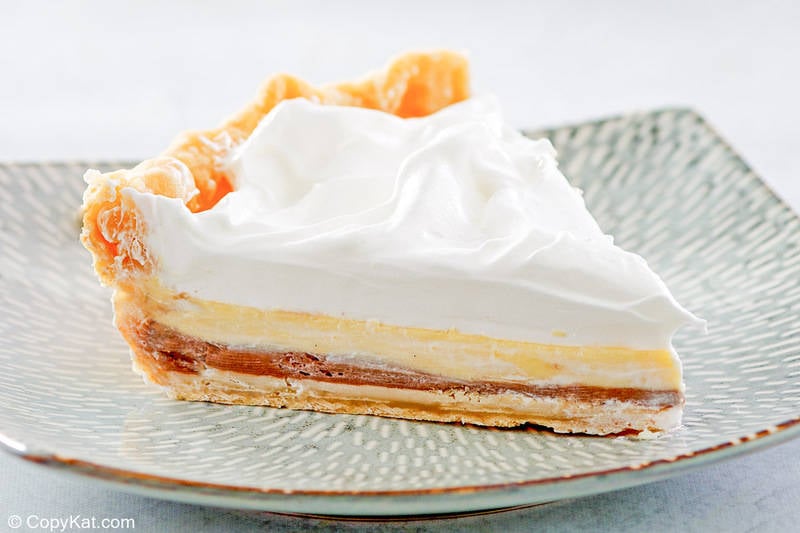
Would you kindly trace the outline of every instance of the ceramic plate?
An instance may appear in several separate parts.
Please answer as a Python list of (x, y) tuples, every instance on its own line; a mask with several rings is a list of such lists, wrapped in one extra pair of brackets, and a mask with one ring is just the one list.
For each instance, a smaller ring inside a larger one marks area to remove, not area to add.
[(285, 512), (368, 516), (466, 512), (555, 500), (641, 484), (787, 439), (800, 432), (800, 221), (697, 114), (687, 110), (666, 110), (539, 132), (554, 140), (565, 174), (583, 190), (592, 213), (623, 247), (641, 253), (670, 286), (678, 300), (708, 321), (709, 334), (686, 329), (674, 339), (685, 366), (687, 401), (683, 428), (655, 440), (558, 435), (537, 429), (505, 430), (249, 407), (169, 401), (132, 372), (126, 347), (112, 325), (108, 290), (98, 287), (87, 252), (79, 245), (77, 215), (85, 167), (117, 168), (129, 162), (88, 162), (2, 165), (0, 171), (0, 438), (6, 449), (26, 459), (110, 482), (123, 489), (181, 501)]

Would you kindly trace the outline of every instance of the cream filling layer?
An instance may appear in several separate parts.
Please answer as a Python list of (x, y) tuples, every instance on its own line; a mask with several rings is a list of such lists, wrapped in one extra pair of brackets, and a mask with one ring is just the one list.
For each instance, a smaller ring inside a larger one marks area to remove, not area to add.
[(180, 333), (213, 343), (252, 347), (269, 351), (299, 351), (347, 360), (366, 359), (372, 364), (380, 363), (463, 380), (480, 380), (562, 385), (582, 385), (615, 388), (641, 388), (647, 390), (682, 390), (680, 363), (672, 350), (639, 350), (610, 346), (567, 346), (498, 339), (454, 330), (439, 330), (391, 325), (372, 320), (343, 319), (327, 315), (260, 309), (204, 300), (173, 292), (154, 284), (147, 289), (146, 301), (138, 303), (146, 316)]

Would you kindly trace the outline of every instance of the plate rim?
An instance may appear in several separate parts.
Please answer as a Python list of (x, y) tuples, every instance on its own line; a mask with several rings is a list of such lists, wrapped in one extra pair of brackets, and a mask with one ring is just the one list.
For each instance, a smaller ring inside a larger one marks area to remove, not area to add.
[[(314, 513), (318, 516), (417, 516), (425, 513), (410, 511), (404, 512), (403, 501), (412, 504), (413, 499), (421, 497), (478, 497), (490, 494), (508, 494), (512, 497), (496, 510), (524, 504), (533, 504), (586, 496), (636, 486), (669, 478), (784, 443), (800, 436), (800, 415), (760, 431), (695, 451), (633, 465), (579, 474), (495, 484), (377, 491), (323, 491), (265, 488), (218, 484), (150, 474), (112, 467), (47, 451), (30, 449), (24, 444), (0, 431), (0, 449), (25, 461), (75, 476), (100, 482), (127, 492), (181, 502), (211, 504), (231, 508), (284, 512), (307, 511), (310, 501), (352, 499), (361, 500), (356, 512), (341, 513), (334, 510)], [(433, 513), (446, 512), (452, 509), (447, 500), (437, 500), (423, 507)], [(537, 497), (537, 489), (552, 487), (561, 490), (547, 498)], [(394, 508), (389, 513), (370, 506), (391, 499)], [(464, 512), (493, 509), (497, 506), (477, 505), (459, 508)]]
[[(0, 429), (0, 449), (28, 462), (111, 485), (127, 492), (160, 497), (167, 500), (210, 504), (228, 507), (280, 511), (304, 510), (310, 500), (351, 498), (359, 501), (357, 516), (413, 516), (422, 514), (411, 510), (405, 512), (399, 503), (414, 498), (436, 496), (421, 507), (439, 512), (449, 509), (447, 496), (464, 499), (489, 494), (509, 494), (506, 507), (523, 504), (533, 504), (573, 497), (585, 496), (661, 480), (786, 442), (800, 436), (800, 405), (797, 415), (777, 424), (770, 425), (759, 431), (697, 450), (627, 466), (578, 474), (483, 485), (468, 485), (396, 490), (332, 490), (282, 489), (203, 482), (130, 470), (79, 459), (41, 448), (33, 448)], [(595, 119), (542, 128), (521, 128), (522, 134), (544, 136), (558, 130), (594, 125), (639, 116), (679, 113), (688, 115), (701, 124), (776, 201), (796, 218), (800, 216), (750, 165), (701, 113), (688, 106), (666, 106), (614, 114)], [(113, 163), (122, 166), (135, 162), (122, 158), (77, 158), (73, 160), (0, 161), (0, 167), (52, 165), (79, 166)], [(396, 508), (387, 513), (371, 506), (377, 501), (389, 498)], [(543, 486), (557, 489), (550, 497), (542, 498), (537, 493)], [(470, 511), (493, 508), (486, 501), (482, 507), (479, 502), (461, 510)], [(345, 516), (333, 510), (317, 516)], [(303, 508), (285, 504), (290, 500)]]

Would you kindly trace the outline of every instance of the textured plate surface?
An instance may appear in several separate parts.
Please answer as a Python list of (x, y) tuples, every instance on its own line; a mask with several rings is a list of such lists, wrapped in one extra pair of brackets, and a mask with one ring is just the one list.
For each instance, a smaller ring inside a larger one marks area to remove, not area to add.
[(77, 213), (85, 167), (116, 168), (127, 162), (0, 165), (0, 440), (6, 448), (28, 459), (110, 481), (131, 490), (185, 501), (314, 514), (389, 515), (469, 511), (553, 500), (646, 482), (794, 436), (800, 429), (800, 223), (699, 116), (688, 110), (667, 110), (546, 131), (558, 149), (564, 174), (585, 191), (586, 201), (603, 228), (623, 246), (644, 256), (686, 307), (708, 320), (709, 334), (686, 329), (674, 339), (685, 366), (688, 399), (683, 428), (656, 440), (562, 436), (535, 430), (494, 430), (366, 417), (169, 401), (131, 372), (127, 348), (112, 325), (108, 291), (98, 286), (86, 251), (79, 245)]

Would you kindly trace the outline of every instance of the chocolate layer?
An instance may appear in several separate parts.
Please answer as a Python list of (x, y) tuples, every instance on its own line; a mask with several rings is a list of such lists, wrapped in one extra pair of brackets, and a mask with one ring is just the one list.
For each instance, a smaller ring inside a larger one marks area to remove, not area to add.
[(367, 360), (358, 365), (329, 359), (325, 355), (300, 352), (269, 352), (212, 343), (184, 335), (152, 320), (148, 320), (125, 327), (129, 342), (133, 342), (163, 370), (192, 374), (196, 374), (208, 368), (261, 376), (269, 376), (284, 379), (305, 379), (353, 385), (367, 385), (428, 391), (435, 390), (450, 394), (461, 392), (497, 394), (511, 391), (530, 396), (560, 398), (597, 402), (616, 400), (646, 404), (653, 408), (665, 408), (679, 405), (683, 399), (680, 391), (666, 390), (655, 391), (632, 388), (609, 388), (575, 385), (562, 386), (490, 381), (466, 381), (384, 364), (376, 365)]

